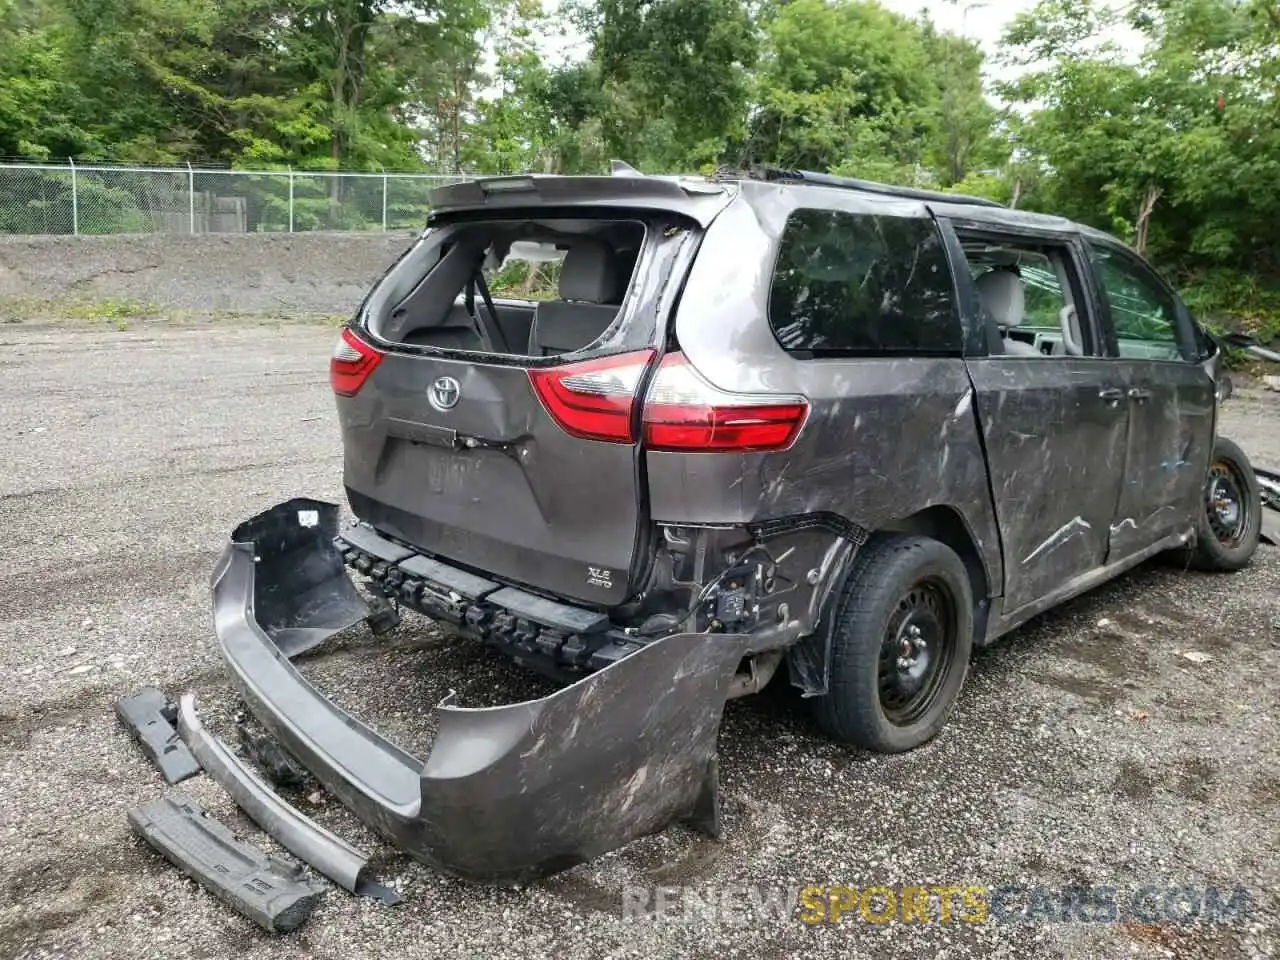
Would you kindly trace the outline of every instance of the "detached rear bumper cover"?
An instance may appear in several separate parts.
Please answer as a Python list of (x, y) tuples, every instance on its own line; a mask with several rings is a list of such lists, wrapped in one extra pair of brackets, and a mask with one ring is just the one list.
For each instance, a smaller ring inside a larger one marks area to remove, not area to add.
[[(334, 794), (368, 824), (415, 857), (447, 873), (475, 881), (518, 882), (566, 869), (682, 818), (711, 818), (716, 807), (715, 743), (726, 696), (747, 642), (742, 636), (680, 634), (655, 642), (547, 698), (498, 707), (465, 709), (445, 701), (438, 708), (438, 735), (424, 764), (340, 709), (300, 675), (254, 613), (269, 610), (272, 633), (338, 629), (356, 620), (355, 595), (332, 541), (337, 533), (338, 507), (317, 501), (295, 500), (278, 506), (238, 527), (212, 578), (215, 627), (223, 655), (252, 712)], [(324, 623), (314, 625), (308, 611), (318, 611)]]

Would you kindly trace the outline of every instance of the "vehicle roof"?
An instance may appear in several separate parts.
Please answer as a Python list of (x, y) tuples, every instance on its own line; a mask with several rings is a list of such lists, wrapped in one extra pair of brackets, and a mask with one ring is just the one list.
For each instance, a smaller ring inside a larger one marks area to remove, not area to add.
[(479, 178), (439, 188), (430, 194), (434, 214), (548, 204), (658, 208), (680, 212), (706, 225), (736, 195), (761, 198), (778, 190), (795, 190), (830, 198), (833, 190), (901, 208), (915, 206), (923, 216), (927, 210), (966, 226), (1026, 229), (1063, 235), (1076, 234), (1122, 246), (1123, 242), (1111, 234), (1061, 216), (1009, 208), (988, 199), (805, 171), (760, 167), (745, 171), (725, 171), (713, 176), (645, 175), (616, 160), (609, 175), (531, 175)]

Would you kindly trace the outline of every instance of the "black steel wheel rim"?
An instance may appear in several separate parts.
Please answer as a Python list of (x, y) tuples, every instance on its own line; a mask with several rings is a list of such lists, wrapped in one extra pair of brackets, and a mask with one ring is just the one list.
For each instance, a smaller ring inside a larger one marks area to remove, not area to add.
[(904, 592), (887, 624), (880, 653), (878, 673), (878, 693), (881, 710), (888, 721), (898, 726), (907, 726), (917, 722), (931, 711), (936, 702), (955, 655), (957, 627), (956, 606), (951, 590), (940, 578), (926, 577), (916, 582)]
[(1218, 460), (1210, 468), (1205, 490), (1205, 510), (1210, 527), (1216, 539), (1224, 546), (1235, 547), (1240, 545), (1245, 536), (1250, 518), (1251, 507), (1245, 494), (1247, 487), (1237, 465), (1227, 460)]

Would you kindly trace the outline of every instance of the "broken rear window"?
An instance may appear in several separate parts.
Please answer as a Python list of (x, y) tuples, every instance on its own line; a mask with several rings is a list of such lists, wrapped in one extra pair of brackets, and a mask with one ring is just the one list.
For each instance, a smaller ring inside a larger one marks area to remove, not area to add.
[(954, 301), (952, 281), (940, 236), (932, 220), (805, 209), (792, 212), (786, 225), (770, 291), (769, 320), (779, 341), (788, 351), (811, 356), (960, 355), (962, 348), (962, 332)]
[(382, 340), (419, 347), (520, 356), (552, 356), (579, 351), (620, 330), (626, 318), (625, 305), (648, 232), (644, 223), (626, 219), (509, 219), (451, 223), (433, 228), (380, 282), (366, 302), (363, 321)]

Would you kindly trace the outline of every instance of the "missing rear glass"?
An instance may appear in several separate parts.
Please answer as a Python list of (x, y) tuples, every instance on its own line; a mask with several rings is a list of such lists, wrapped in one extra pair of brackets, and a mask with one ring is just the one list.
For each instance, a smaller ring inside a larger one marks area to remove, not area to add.
[(647, 234), (645, 224), (632, 220), (579, 218), (571, 219), (510, 219), (448, 224), (433, 228), (381, 283), (366, 306), (366, 320), (375, 336), (390, 342), (450, 351), (469, 351), (525, 357), (555, 356), (585, 349), (619, 326)]

